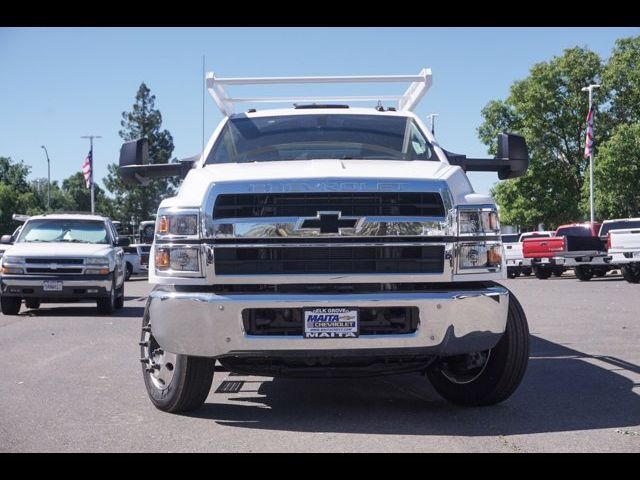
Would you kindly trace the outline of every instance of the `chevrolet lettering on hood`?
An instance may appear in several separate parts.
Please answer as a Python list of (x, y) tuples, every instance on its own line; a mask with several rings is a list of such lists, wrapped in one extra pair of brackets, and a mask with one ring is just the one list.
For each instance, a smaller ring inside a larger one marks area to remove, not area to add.
[(347, 192), (374, 191), (388, 192), (403, 191), (403, 187), (408, 184), (397, 182), (371, 183), (357, 182), (330, 182), (308, 183), (257, 183), (248, 185), (251, 193), (276, 193), (299, 192)]

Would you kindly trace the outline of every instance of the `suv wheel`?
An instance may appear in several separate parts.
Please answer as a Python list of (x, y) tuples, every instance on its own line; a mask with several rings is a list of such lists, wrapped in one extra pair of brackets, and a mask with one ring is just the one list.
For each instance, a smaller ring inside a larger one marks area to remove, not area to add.
[(151, 330), (149, 313), (147, 309), (143, 318), (140, 346), (143, 377), (149, 398), (155, 407), (163, 411), (176, 413), (194, 410), (203, 405), (209, 393), (212, 383), (215, 363), (215, 359), (194, 357), (167, 352), (162, 349), (153, 336)]
[(109, 295), (106, 297), (102, 297), (97, 299), (97, 307), (98, 313), (103, 314), (109, 315), (114, 313), (116, 306), (117, 292), (115, 286), (115, 280), (112, 280), (112, 286)]
[(436, 391), (450, 402), (467, 406), (491, 405), (506, 400), (519, 386), (526, 370), (529, 356), (529, 332), (526, 317), (522, 308), (515, 296), (510, 292), (507, 323), (504, 334), (495, 347), (487, 351), (444, 358), (427, 372), (428, 377)]
[(3, 314), (8, 315), (17, 315), (20, 311), (22, 300), (18, 297), (0, 297), (0, 308)]

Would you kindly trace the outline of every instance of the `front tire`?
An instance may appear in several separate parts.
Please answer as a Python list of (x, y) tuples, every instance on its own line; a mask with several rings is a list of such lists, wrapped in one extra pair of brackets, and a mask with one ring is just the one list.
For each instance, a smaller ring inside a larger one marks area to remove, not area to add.
[(151, 331), (148, 311), (146, 311), (142, 322), (141, 351), (142, 372), (146, 389), (149, 397), (154, 406), (160, 410), (172, 413), (186, 412), (194, 410), (203, 405), (210, 391), (214, 374), (215, 360), (208, 358), (202, 358), (165, 352), (156, 341)]
[(21, 307), (22, 299), (18, 297), (0, 297), (0, 309), (4, 315), (18, 315)]
[(640, 264), (631, 264), (629, 265), (625, 265), (621, 266), (622, 275), (624, 279), (628, 282), (633, 283), (640, 283)]
[[(516, 297), (510, 292), (507, 323), (504, 334), (496, 346), (487, 352), (480, 352), (473, 354), (446, 358), (426, 373), (436, 391), (447, 400), (453, 403), (466, 406), (475, 406), (492, 405), (503, 401), (512, 395), (521, 382), (527, 367), (529, 355), (529, 330), (525, 314)], [(472, 364), (473, 368), (465, 370), (464, 365), (470, 365), (469, 359), (476, 359), (482, 357), (486, 358), (482, 364)]]
[(131, 276), (133, 272), (133, 268), (131, 264), (132, 263), (127, 262), (126, 264), (125, 275), (125, 281), (129, 281)]

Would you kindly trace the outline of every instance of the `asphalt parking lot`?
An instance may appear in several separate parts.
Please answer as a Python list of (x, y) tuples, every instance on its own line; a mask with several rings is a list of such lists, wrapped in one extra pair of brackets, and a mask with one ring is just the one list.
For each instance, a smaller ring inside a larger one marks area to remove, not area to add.
[(0, 359), (4, 373), (0, 379), (0, 452), (65, 451), (169, 452), (174, 451), (381, 451), (524, 452), (555, 451), (640, 452), (640, 285), (629, 284), (616, 275), (581, 283), (570, 274), (545, 281), (523, 277), (503, 282), (518, 296), (528, 316), (532, 338), (531, 361), (522, 385), (508, 401), (494, 407), (462, 408), (448, 404), (437, 395), (425, 378), (417, 374), (352, 380), (300, 380), (237, 376), (218, 370), (205, 407), (189, 415), (173, 415), (157, 411), (148, 400), (141, 376), (138, 341), (140, 322), (149, 286), (143, 278), (126, 283), (126, 306), (114, 316), (97, 316), (94, 304), (44, 304), (40, 311), (23, 310), (19, 316), (0, 316)]

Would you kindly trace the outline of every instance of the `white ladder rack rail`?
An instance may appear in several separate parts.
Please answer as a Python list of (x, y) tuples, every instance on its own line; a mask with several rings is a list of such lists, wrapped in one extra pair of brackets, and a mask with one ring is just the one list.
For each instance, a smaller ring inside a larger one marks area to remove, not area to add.
[[(248, 77), (220, 78), (215, 76), (213, 72), (206, 73), (206, 88), (223, 115), (228, 116), (232, 114), (237, 103), (284, 103), (307, 102), (349, 102), (393, 100), (398, 100), (398, 111), (413, 111), (432, 84), (432, 74), (430, 69), (424, 67), (418, 75), (349, 76), (262, 77)], [(233, 98), (228, 96), (223, 86), (238, 85), (311, 84), (362, 83), (405, 83), (412, 82), (402, 95), (331, 96), (254, 97), (243, 97)]]

